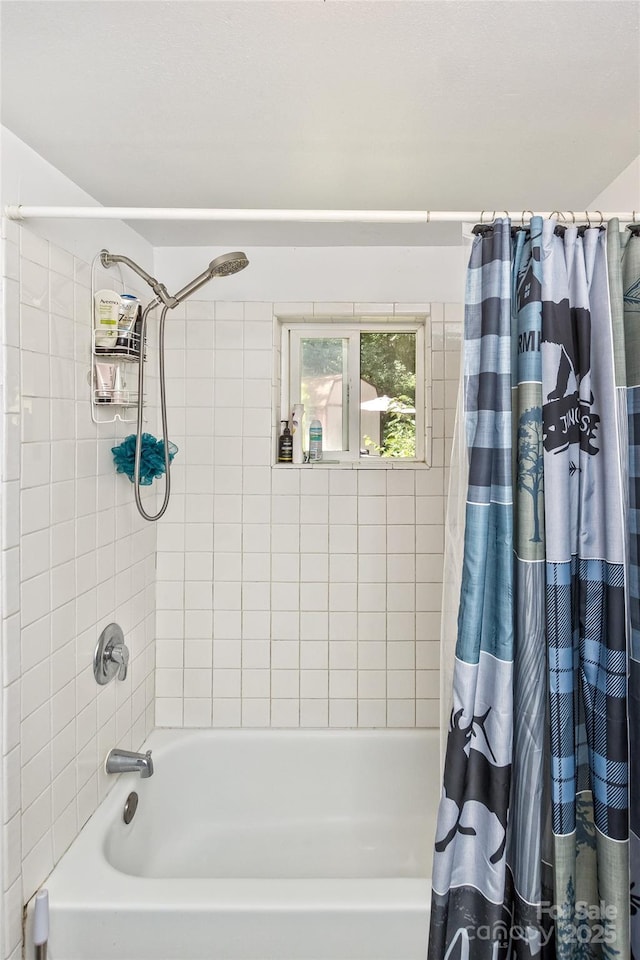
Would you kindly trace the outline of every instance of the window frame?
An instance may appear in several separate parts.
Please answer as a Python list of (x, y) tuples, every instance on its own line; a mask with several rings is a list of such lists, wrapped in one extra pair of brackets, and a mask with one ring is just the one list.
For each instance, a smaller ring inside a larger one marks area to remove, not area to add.
[[(281, 406), (279, 420), (289, 420), (294, 403), (300, 403), (300, 342), (305, 339), (319, 338), (347, 340), (347, 368), (346, 379), (347, 393), (348, 449), (341, 451), (327, 451), (330, 460), (375, 467), (389, 467), (393, 465), (426, 463), (426, 441), (428, 417), (426, 406), (426, 317), (413, 315), (399, 318), (385, 317), (378, 318), (350, 317), (321, 319), (288, 318), (280, 321), (281, 381)], [(360, 417), (360, 334), (376, 332), (413, 333), (416, 337), (416, 388), (415, 392), (416, 454), (413, 458), (386, 458), (361, 454)]]

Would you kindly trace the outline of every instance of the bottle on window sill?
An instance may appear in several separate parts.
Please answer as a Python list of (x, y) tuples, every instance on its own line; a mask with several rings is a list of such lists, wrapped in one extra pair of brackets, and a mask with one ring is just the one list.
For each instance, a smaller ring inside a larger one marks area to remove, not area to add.
[(292, 463), (293, 443), (293, 438), (290, 431), (288, 421), (281, 421), (281, 428), (283, 424), (284, 426), (278, 441), (278, 463)]
[(310, 425), (309, 432), (309, 462), (317, 462), (322, 461), (323, 457), (322, 442), (322, 423), (317, 419), (313, 419)]

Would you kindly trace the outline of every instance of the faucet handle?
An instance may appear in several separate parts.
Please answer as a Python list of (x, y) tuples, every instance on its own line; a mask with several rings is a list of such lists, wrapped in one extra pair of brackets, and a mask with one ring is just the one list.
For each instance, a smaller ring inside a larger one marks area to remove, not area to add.
[(130, 654), (128, 649), (124, 642), (124, 636), (121, 628), (118, 624), (112, 623), (105, 627), (100, 636), (94, 654), (93, 668), (95, 678), (98, 684), (103, 685), (107, 683), (117, 676), (121, 681), (126, 679)]
[(113, 647), (110, 653), (110, 657), (111, 661), (119, 665), (117, 675), (118, 680), (124, 681), (126, 678), (128, 670), (128, 665), (130, 654), (128, 647), (124, 644), (120, 646)]

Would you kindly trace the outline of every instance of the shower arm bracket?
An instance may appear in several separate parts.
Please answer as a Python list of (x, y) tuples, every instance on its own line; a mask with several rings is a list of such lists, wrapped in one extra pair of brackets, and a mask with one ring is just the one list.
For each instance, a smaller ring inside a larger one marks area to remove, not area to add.
[(164, 284), (157, 281), (155, 281), (149, 284), (156, 295), (156, 303), (153, 305), (156, 306), (161, 303), (170, 309), (172, 309), (177, 306), (179, 302), (176, 298), (169, 294)]
[(137, 264), (129, 258), (124, 256), (111, 254), (108, 250), (104, 249), (100, 251), (100, 259), (102, 264), (106, 269), (117, 263), (124, 263), (146, 282), (151, 288), (155, 294), (157, 299), (156, 303), (150, 304), (150, 309), (161, 303), (171, 309), (178, 305), (179, 301), (168, 293), (166, 286), (153, 277)]

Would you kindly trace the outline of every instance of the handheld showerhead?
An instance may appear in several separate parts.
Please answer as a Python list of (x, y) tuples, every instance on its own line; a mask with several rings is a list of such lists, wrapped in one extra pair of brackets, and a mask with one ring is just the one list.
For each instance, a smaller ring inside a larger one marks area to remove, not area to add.
[(213, 260), (204, 272), (175, 294), (174, 298), (177, 304), (181, 302), (210, 280), (214, 278), (229, 276), (243, 269), (249, 264), (248, 257), (242, 252), (234, 252), (221, 255)]
[(246, 267), (249, 262), (244, 252), (237, 251), (221, 255), (213, 260), (208, 267), (211, 277), (222, 277), (231, 275), (238, 272)]

